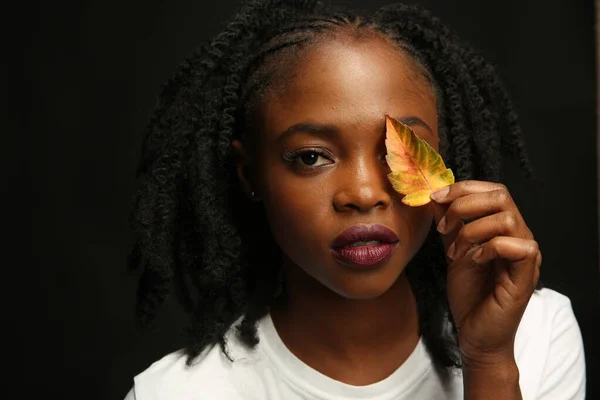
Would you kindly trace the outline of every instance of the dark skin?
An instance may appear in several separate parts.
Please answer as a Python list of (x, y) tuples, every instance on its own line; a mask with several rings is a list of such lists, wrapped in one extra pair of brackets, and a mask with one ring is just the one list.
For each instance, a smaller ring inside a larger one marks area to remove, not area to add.
[[(389, 169), (385, 162), (385, 113), (409, 123), (416, 134), (438, 150), (439, 142), (436, 100), (432, 88), (409, 58), (383, 38), (375, 38), (359, 41), (339, 36), (304, 51), (296, 68), (283, 86), (276, 83), (257, 109), (260, 131), (252, 137), (252, 147), (237, 140), (233, 144), (240, 155), (238, 173), (242, 184), (255, 201), (262, 201), (273, 234), (284, 255), (287, 292), (272, 306), (271, 313), (277, 331), (288, 348), (307, 365), (339, 381), (355, 385), (367, 385), (384, 379), (402, 364), (414, 349), (419, 339), (417, 308), (411, 288), (404, 273), (405, 267), (423, 244), (430, 226), (445, 217), (441, 232), (447, 250), (456, 249), (448, 259), (448, 293), (451, 310), (459, 330), (459, 341), (465, 363), (464, 380), (466, 398), (485, 398), (493, 394), (504, 399), (519, 399), (518, 372), (513, 353), (514, 338), (519, 322), (539, 276), (540, 255), (537, 244), (505, 187), (495, 183), (476, 181), (459, 182), (449, 186), (447, 195), (420, 208), (401, 204), (402, 195), (394, 191), (387, 178)], [(389, 261), (373, 269), (356, 269), (342, 265), (331, 254), (330, 247), (336, 236), (344, 229), (360, 223), (381, 223), (396, 233), (400, 242)], [(476, 263), (471, 256), (481, 247), (483, 252)]]

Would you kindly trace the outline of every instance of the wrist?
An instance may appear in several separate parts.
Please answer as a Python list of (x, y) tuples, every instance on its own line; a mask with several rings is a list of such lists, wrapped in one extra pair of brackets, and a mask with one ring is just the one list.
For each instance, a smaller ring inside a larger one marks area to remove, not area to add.
[(466, 352), (461, 350), (461, 356), (463, 364), (463, 368), (471, 370), (485, 372), (483, 371), (503, 369), (510, 370), (514, 368), (518, 370), (512, 349), (506, 350), (499, 350), (491, 352)]
[(519, 384), (519, 370), (513, 356), (505, 355), (501, 357), (497, 356), (475, 359), (465, 359), (463, 366), (463, 381), (465, 393), (465, 399), (473, 400), (490, 399), (503, 399), (507, 400), (516, 399), (522, 399)]

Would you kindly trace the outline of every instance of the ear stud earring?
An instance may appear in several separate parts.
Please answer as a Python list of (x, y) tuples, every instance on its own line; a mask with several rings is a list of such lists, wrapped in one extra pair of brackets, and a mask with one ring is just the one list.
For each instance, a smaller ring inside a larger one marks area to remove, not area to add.
[(251, 201), (257, 202), (260, 201), (260, 198), (255, 191), (251, 191), (250, 193), (250, 197)]

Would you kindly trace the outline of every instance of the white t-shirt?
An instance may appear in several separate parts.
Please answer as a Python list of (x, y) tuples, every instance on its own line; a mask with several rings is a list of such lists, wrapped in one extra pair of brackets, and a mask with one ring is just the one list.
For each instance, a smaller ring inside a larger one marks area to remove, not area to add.
[[(309, 399), (330, 400), (353, 399), (399, 400), (404, 399), (463, 399), (463, 384), (460, 370), (455, 370), (447, 380), (437, 373), (421, 340), (405, 362), (388, 377), (376, 383), (364, 386), (354, 386), (334, 380), (309, 367), (288, 350), (278, 335), (269, 314), (258, 322), (259, 344), (252, 350), (245, 347), (230, 329), (228, 336), (228, 347), (233, 363), (226, 358), (218, 345), (206, 350), (190, 367), (186, 367), (186, 356), (182, 350), (167, 355), (134, 378), (134, 386), (124, 400), (238, 400), (245, 399), (268, 400), (290, 400)], [(545, 399), (552, 400), (585, 399), (585, 365), (582, 338), (568, 298), (550, 289), (541, 289), (532, 296), (518, 329), (515, 345), (515, 355), (520, 374), (520, 385), (523, 399)]]

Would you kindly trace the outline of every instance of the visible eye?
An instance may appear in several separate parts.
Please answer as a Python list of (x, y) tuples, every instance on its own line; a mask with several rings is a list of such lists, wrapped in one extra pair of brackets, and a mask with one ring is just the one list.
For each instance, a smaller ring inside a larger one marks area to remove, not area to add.
[(322, 165), (318, 162), (323, 162), (324, 160), (326, 164), (328, 160), (327, 160), (320, 154), (316, 152), (312, 151), (308, 151), (303, 153), (298, 156), (298, 158), (304, 165), (311, 166), (315, 166)]
[(332, 164), (333, 162), (330, 156), (323, 151), (319, 149), (303, 149), (287, 153), (284, 155), (284, 159), (288, 161), (297, 163), (301, 166), (314, 168), (326, 165)]

